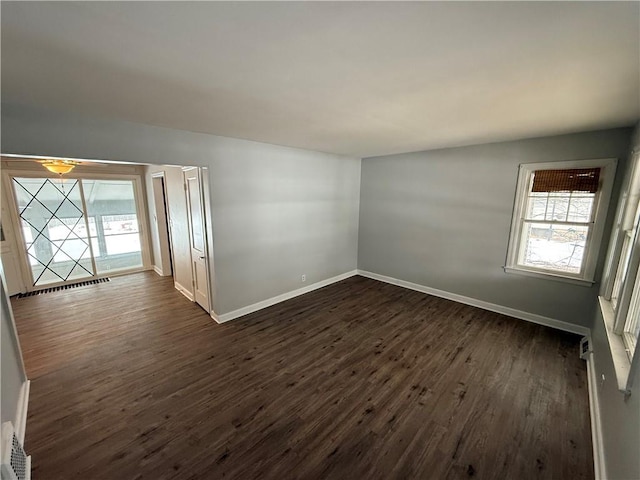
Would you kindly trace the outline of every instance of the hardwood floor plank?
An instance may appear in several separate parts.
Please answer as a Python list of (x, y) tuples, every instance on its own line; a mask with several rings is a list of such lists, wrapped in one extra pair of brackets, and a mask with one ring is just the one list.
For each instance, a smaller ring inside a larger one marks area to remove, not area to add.
[(29, 377), (32, 381), (26, 447), (33, 458), (33, 479), (302, 479), (549, 478), (592, 479), (593, 475), (585, 365), (578, 357), (579, 337), (358, 276), (218, 326), (201, 309), (174, 290), (171, 279), (148, 273), (114, 278), (111, 282), (12, 301)]

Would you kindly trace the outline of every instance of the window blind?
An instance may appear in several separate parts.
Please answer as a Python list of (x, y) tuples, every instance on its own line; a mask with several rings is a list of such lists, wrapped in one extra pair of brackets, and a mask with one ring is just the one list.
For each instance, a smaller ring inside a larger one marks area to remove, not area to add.
[(540, 170), (534, 171), (534, 177), (533, 181), (532, 192), (555, 192), (564, 191), (597, 193), (601, 168), (589, 168), (587, 169), (546, 170)]

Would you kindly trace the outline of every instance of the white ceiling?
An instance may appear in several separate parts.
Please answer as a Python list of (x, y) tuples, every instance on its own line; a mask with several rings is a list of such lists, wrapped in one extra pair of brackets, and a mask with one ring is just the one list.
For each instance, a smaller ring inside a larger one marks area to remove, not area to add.
[(290, 2), (2, 2), (2, 101), (48, 107), (135, 122), (361, 157), (630, 125), (640, 117), (640, 2), (585, 2)]

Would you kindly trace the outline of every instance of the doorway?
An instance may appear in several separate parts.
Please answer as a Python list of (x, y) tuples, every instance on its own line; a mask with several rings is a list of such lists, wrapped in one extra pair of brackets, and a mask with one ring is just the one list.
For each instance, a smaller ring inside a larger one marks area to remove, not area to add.
[(169, 211), (167, 195), (167, 191), (164, 172), (152, 173), (152, 186), (154, 209), (153, 219), (156, 224), (158, 239), (158, 252), (160, 257), (154, 268), (159, 275), (164, 276), (173, 276), (174, 263), (171, 239), (169, 228)]
[(197, 303), (208, 312), (210, 312), (208, 255), (206, 226), (203, 197), (203, 189), (201, 173), (198, 167), (183, 168), (183, 173), (187, 204), (187, 209), (189, 221), (189, 230), (194, 298)]

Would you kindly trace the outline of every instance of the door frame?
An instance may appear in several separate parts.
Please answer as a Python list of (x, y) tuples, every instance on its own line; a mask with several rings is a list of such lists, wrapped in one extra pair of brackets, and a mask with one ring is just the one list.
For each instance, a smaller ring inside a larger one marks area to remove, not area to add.
[(210, 315), (216, 321), (217, 315), (214, 307), (217, 301), (217, 286), (215, 273), (214, 252), (213, 218), (210, 186), (209, 167), (200, 167), (200, 176), (202, 196), (204, 197), (203, 206), (203, 214), (205, 225), (205, 241), (208, 251), (208, 275)]
[(187, 183), (185, 177), (187, 173), (192, 170), (196, 170), (198, 174), (199, 192), (202, 211), (203, 235), (204, 235), (203, 244), (205, 252), (205, 260), (206, 264), (205, 273), (207, 285), (208, 308), (204, 310), (211, 314), (213, 311), (212, 282), (211, 270), (212, 264), (211, 252), (213, 251), (210, 247), (210, 224), (208, 212), (209, 210), (207, 199), (205, 195), (205, 185), (203, 167), (191, 166), (188, 167), (182, 167), (182, 177), (188, 217), (189, 245), (189, 252), (191, 259), (191, 267), (193, 296), (194, 300), (197, 304), (196, 297), (195, 284), (196, 274), (194, 271), (194, 260), (192, 257), (192, 242), (193, 238), (191, 216), (191, 204), (188, 191)]
[[(162, 258), (161, 263), (165, 256), (168, 260), (169, 266), (169, 272), (165, 272), (161, 265), (161, 273), (156, 269), (157, 265), (153, 268), (160, 276), (169, 276), (174, 277), (174, 269), (175, 262), (170, 228), (169, 224), (171, 216), (170, 212), (170, 208), (167, 196), (167, 189), (165, 171), (151, 173), (151, 190), (153, 198), (155, 213), (155, 223), (157, 231), (160, 254)], [(156, 181), (160, 179), (162, 203), (162, 228), (160, 225), (160, 216), (158, 210), (158, 206), (156, 194)], [(166, 235), (166, 244), (162, 241), (160, 233), (160, 227)]]

